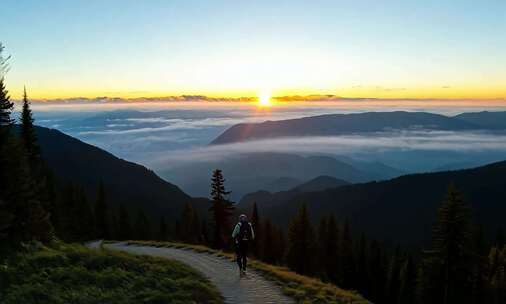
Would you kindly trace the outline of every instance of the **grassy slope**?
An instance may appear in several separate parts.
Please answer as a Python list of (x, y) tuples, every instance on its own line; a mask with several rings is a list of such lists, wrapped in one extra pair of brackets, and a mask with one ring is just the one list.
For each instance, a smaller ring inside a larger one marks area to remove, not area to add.
[(36, 246), (25, 248), (24, 252), (11, 257), (6, 261), (0, 263), (0, 303), (22, 303), (26, 304), (35, 303), (72, 303), (76, 304), (95, 303), (119, 303), (123, 304), (134, 303), (222, 303), (222, 299), (217, 289), (199, 273), (187, 266), (175, 261), (144, 256), (135, 256), (119, 252), (90, 250), (78, 245), (57, 244), (50, 247)]
[[(363, 304), (370, 303), (360, 295), (358, 293), (341, 289), (331, 284), (325, 283), (320, 280), (297, 274), (284, 267), (270, 265), (256, 260), (250, 260), (248, 265), (263, 273), (264, 277), (274, 282), (280, 286), (285, 294), (296, 299), (300, 303), (344, 303)], [(143, 245), (161, 247), (170, 247), (190, 249), (200, 252), (229, 257), (231, 259), (235, 258), (233, 254), (214, 250), (204, 246), (198, 245), (191, 245), (178, 243), (147, 241), (132, 241), (128, 243), (139, 245)]]

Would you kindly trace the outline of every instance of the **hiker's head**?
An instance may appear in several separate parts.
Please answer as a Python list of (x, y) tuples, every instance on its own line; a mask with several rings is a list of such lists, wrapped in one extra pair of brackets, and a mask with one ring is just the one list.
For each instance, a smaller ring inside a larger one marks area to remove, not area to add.
[(242, 222), (246, 222), (247, 220), (247, 216), (243, 214), (242, 213), (239, 217), (239, 221)]

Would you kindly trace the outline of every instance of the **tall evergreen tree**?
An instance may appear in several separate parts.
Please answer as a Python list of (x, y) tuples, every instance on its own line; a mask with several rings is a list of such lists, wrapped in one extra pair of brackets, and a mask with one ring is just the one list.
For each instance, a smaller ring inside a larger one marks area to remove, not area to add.
[(209, 208), (212, 213), (214, 233), (213, 244), (215, 248), (224, 248), (227, 238), (225, 235), (230, 227), (229, 219), (232, 214), (234, 207), (230, 201), (225, 197), (231, 193), (225, 189), (225, 180), (221, 170), (217, 169), (213, 171), (211, 187), (212, 206)]
[(184, 207), (180, 225), (180, 234), (181, 232), (180, 239), (184, 242), (194, 244), (198, 243), (200, 241), (200, 237), (201, 229), (200, 224), (201, 224), (197, 213), (190, 202), (187, 202)]
[(339, 250), (340, 258), (339, 256), (340, 264), (340, 286), (344, 288), (353, 288), (356, 282), (355, 279), (355, 265), (353, 248), (353, 240), (352, 238), (348, 220), (346, 220), (343, 227), (342, 234), (340, 240)]
[(95, 216), (96, 230), (96, 237), (102, 239), (106, 239), (110, 238), (109, 227), (109, 214), (104, 185), (101, 180), (98, 187), (97, 197), (94, 209)]
[(26, 153), (29, 165), (33, 173), (37, 172), (37, 167), (40, 167), (40, 149), (37, 143), (36, 130), (35, 132), (34, 121), (30, 107), (30, 103), (27, 96), (26, 88), (25, 86), (23, 94), (23, 105), (20, 119), (21, 123), (21, 137)]
[(326, 257), (325, 266), (329, 280), (335, 283), (338, 281), (339, 269), (339, 262), (338, 247), (340, 239), (339, 238), (339, 229), (334, 215), (333, 214), (329, 216), (327, 227), (327, 237), (325, 247)]
[(432, 250), (425, 253), (422, 272), (423, 276), (419, 278), (419, 294), (424, 297), (420, 301), (446, 304), (451, 303), (468, 303), (471, 297), (470, 292), (472, 289), (472, 282), (470, 257), (471, 239), (470, 210), (467, 204), (463, 200), (461, 193), (453, 185), (450, 185), (445, 199), (439, 209), (437, 219), (433, 229), (433, 237)]
[(167, 225), (165, 221), (165, 219), (163, 216), (160, 218), (159, 227), (158, 238), (156, 238), (160, 241), (167, 241), (168, 239), (168, 234)]
[(276, 232), (269, 219), (265, 219), (263, 226), (264, 230), (263, 247), (263, 251), (261, 255), (262, 259), (263, 260), (268, 263), (272, 264), (276, 262), (277, 257), (276, 246), (275, 242), (276, 236), (275, 234)]
[(73, 210), (72, 221), (73, 225), (74, 239), (73, 241), (85, 241), (93, 239), (95, 234), (94, 228), (95, 226), (93, 212), (91, 207), (89, 203), (84, 190), (82, 187), (78, 187), (76, 192), (75, 205), (75, 209)]
[(401, 268), (400, 273), (400, 283), (397, 302), (398, 304), (411, 303), (415, 303), (416, 278), (416, 268), (412, 258), (409, 254), (405, 260)]
[(10, 101), (10, 97), (5, 85), (5, 75), (8, 70), (8, 61), (10, 57), (3, 57), (4, 46), (0, 42), (0, 149), (5, 146), (10, 129), (13, 124), (13, 119), (10, 117), (14, 107), (14, 104)]
[(150, 240), (151, 238), (151, 229), (149, 220), (145, 213), (142, 209), (139, 209), (138, 213), (137, 214), (137, 218), (135, 224), (134, 235), (136, 239), (143, 240)]
[(253, 227), (255, 234), (255, 240), (253, 240), (253, 253), (256, 257), (260, 256), (262, 252), (263, 238), (263, 231), (260, 219), (256, 202), (254, 202), (251, 217), (251, 223)]
[(316, 251), (317, 256), (316, 265), (318, 273), (319, 271), (319, 275), (324, 281), (328, 280), (328, 276), (329, 272), (327, 269), (327, 262), (328, 258), (334, 258), (334, 256), (329, 256), (326, 250), (327, 243), (328, 239), (328, 222), (326, 217), (322, 217), (318, 225), (317, 246), (317, 253)]
[(306, 204), (303, 204), (300, 209), (298, 214), (293, 218), (289, 226), (288, 235), (288, 245), (286, 261), (289, 267), (298, 273), (303, 274), (314, 274), (315, 270), (315, 254), (314, 231), (308, 215)]
[(120, 205), (119, 214), (118, 224), (119, 230), (119, 238), (120, 240), (124, 240), (133, 239), (132, 229), (128, 212), (124, 205)]

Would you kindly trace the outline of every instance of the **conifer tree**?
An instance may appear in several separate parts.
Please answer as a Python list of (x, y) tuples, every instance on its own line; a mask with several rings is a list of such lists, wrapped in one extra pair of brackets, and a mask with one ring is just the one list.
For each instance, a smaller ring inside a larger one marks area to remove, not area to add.
[(396, 303), (398, 304), (411, 303), (415, 303), (416, 278), (416, 269), (412, 257), (409, 255), (407, 255), (401, 267), (399, 277), (400, 284), (399, 286), (399, 290)]
[(263, 245), (263, 231), (260, 219), (256, 202), (254, 202), (251, 217), (251, 223), (253, 227), (255, 234), (255, 239), (253, 242), (253, 254), (258, 258), (261, 254), (262, 250), (261, 246)]
[(327, 259), (334, 256), (328, 256), (328, 251), (327, 253), (326, 249), (328, 238), (328, 223), (326, 217), (321, 217), (318, 227), (317, 246), (317, 260), (316, 262), (319, 274), (322, 279), (327, 280), (329, 272), (327, 269)]
[(125, 240), (132, 239), (132, 229), (128, 212), (124, 205), (120, 205), (119, 214), (118, 224), (119, 230), (119, 239), (121, 240)]
[(269, 219), (266, 219), (263, 224), (264, 230), (263, 248), (262, 259), (266, 262), (271, 264), (275, 263), (276, 259), (276, 253), (277, 255), (276, 249), (275, 238), (276, 238), (275, 234), (276, 232)]
[(336, 283), (338, 279), (339, 271), (339, 257), (338, 253), (339, 235), (339, 229), (334, 215), (330, 215), (328, 220), (327, 231), (327, 237), (324, 251), (325, 249), (327, 259), (325, 262), (325, 266), (327, 273), (327, 275), (330, 281)]
[(386, 275), (385, 294), (385, 301), (388, 303), (394, 303), (398, 298), (398, 294), (400, 282), (399, 280), (401, 264), (401, 254), (400, 249), (398, 246), (395, 251), (391, 257), (389, 261)]
[(190, 202), (187, 202), (184, 207), (182, 216), (180, 224), (180, 237), (183, 242), (194, 244), (198, 243), (200, 240), (201, 227), (200, 224), (201, 224), (197, 213)]
[(14, 104), (10, 101), (10, 97), (5, 85), (5, 75), (8, 70), (8, 61), (10, 57), (3, 57), (4, 46), (0, 42), (0, 149), (5, 146), (8, 135), (10, 131), (10, 127), (13, 125), (13, 121), (11, 117), (11, 114), (13, 110)]
[(355, 265), (353, 249), (353, 241), (350, 230), (348, 220), (346, 220), (343, 227), (342, 234), (340, 241), (339, 250), (340, 258), (339, 256), (340, 264), (340, 286), (344, 288), (352, 288), (355, 283)]
[(32, 172), (36, 173), (39, 166), (40, 168), (40, 149), (37, 142), (36, 132), (34, 126), (34, 121), (30, 107), (30, 103), (27, 96), (26, 88), (25, 86), (23, 94), (23, 104), (20, 121), (21, 121), (21, 137), (26, 153), (29, 164)]
[[(7, 203), (5, 203), (1, 198), (0, 201), (0, 244), (3, 244), (6, 240), (8, 235), (9, 227), (12, 225), (12, 221), (14, 217), (7, 209)], [(4, 248), (4, 246), (1, 247)]]
[(96, 237), (102, 239), (106, 239), (110, 238), (109, 227), (109, 214), (104, 185), (101, 180), (98, 187), (97, 197), (94, 210), (95, 215), (96, 231)]
[(93, 213), (90, 205), (88, 201), (84, 190), (82, 187), (78, 187), (76, 193), (75, 203), (75, 207), (72, 218), (74, 237), (73, 241), (85, 241), (93, 239), (95, 234), (94, 228), (95, 226)]
[(230, 201), (225, 197), (231, 193), (225, 189), (225, 180), (221, 170), (217, 169), (213, 171), (211, 189), (212, 206), (209, 208), (212, 213), (214, 233), (213, 244), (215, 248), (224, 248), (227, 238), (225, 234), (229, 229), (229, 219), (232, 214), (234, 207)]
[(142, 209), (139, 209), (138, 213), (137, 214), (137, 218), (135, 224), (134, 234), (136, 239), (143, 240), (147, 240), (151, 239), (151, 232), (150, 223), (148, 218), (145, 213)]
[(452, 183), (449, 187), (446, 197), (439, 209), (437, 219), (433, 228), (432, 239), (433, 237), (432, 250), (426, 252), (422, 267), (421, 276), (419, 280), (418, 292), (423, 298), (419, 300), (426, 302), (428, 301), (446, 304), (451, 303), (465, 303), (470, 300), (471, 283), (470, 254), (471, 242), (470, 209), (463, 200), (461, 194)]
[(313, 274), (315, 270), (314, 268), (315, 258), (314, 251), (315, 253), (314, 234), (312, 225), (309, 219), (306, 205), (303, 204), (300, 209), (298, 214), (293, 218), (289, 226), (288, 235), (288, 245), (286, 261), (289, 267), (298, 273), (303, 274)]
[(31, 176), (29, 168), (22, 148), (17, 142), (13, 142), (10, 146), (13, 156), (5, 159), (5, 164), (7, 168), (11, 168), (8, 179), (3, 182), (2, 193), (2, 197), (5, 203), (4, 212), (12, 214), (12, 224), (9, 228), (9, 232), (8, 238), (15, 244), (32, 240), (38, 240), (44, 242), (51, 240), (53, 236), (53, 228), (49, 219), (49, 214), (44, 210), (37, 194), (37, 188), (38, 186)]
[(201, 243), (207, 245), (209, 244), (210, 236), (209, 238), (208, 224), (207, 220), (203, 219), (201, 223)]
[(161, 241), (167, 241), (168, 239), (168, 235), (167, 226), (165, 220), (166, 219), (162, 216), (160, 219), (159, 226), (158, 240)]

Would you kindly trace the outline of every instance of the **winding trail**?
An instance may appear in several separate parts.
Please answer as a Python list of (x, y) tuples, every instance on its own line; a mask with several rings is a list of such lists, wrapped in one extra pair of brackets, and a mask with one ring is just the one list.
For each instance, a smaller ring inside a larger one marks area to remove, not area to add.
[[(205, 253), (200, 253), (187, 249), (130, 245), (123, 243), (115, 243), (113, 244), (104, 244), (104, 247), (111, 249), (124, 251), (133, 254), (140, 254), (173, 259), (184, 263), (199, 271), (203, 274), (219, 289), (223, 296), (226, 303), (295, 303), (294, 300), (282, 294), (280, 287), (264, 278), (257, 272), (249, 269), (246, 277), (240, 278), (238, 272), (237, 265), (228, 259)], [(95, 243), (91, 243), (87, 245), (91, 248), (95, 248), (100, 247)]]

